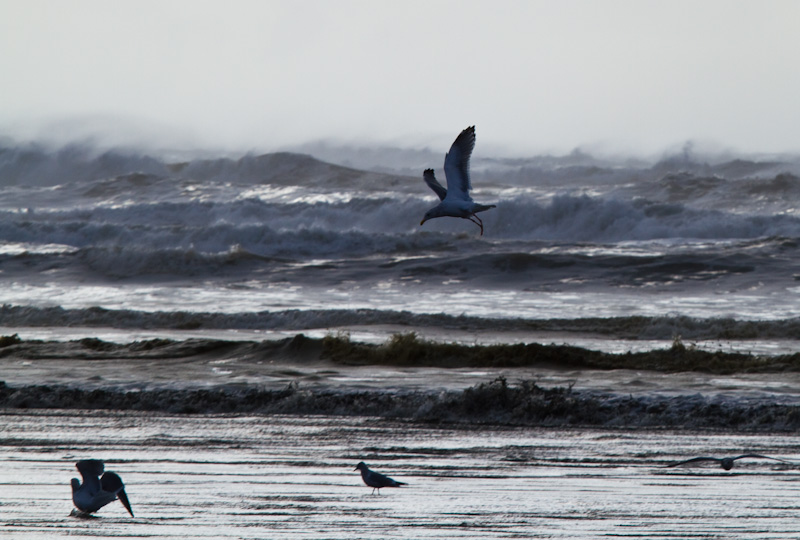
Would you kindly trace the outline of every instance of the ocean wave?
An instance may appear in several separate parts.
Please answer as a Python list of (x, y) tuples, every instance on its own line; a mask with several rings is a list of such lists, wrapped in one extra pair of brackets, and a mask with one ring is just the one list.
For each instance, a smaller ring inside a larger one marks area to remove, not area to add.
[(233, 388), (175, 389), (129, 391), (109, 389), (85, 389), (62, 386), (31, 386), (13, 387), (0, 382), (0, 407), (12, 409), (65, 409), (161, 411), (177, 414), (261, 414), (370, 416), (430, 423), (536, 426), (580, 426), (624, 428), (723, 429), (730, 431), (796, 431), (800, 426), (800, 409), (795, 405), (775, 403), (767, 400), (724, 400), (695, 395), (663, 397), (638, 397), (578, 391), (562, 387), (544, 388), (529, 380), (514, 385), (501, 378), (460, 391), (430, 392), (389, 392), (377, 390), (311, 390), (292, 384), (280, 390), (269, 390), (256, 387)]
[[(282, 153), (170, 163), (144, 155), (114, 151), (99, 153), (76, 146), (50, 152), (38, 147), (0, 149), (0, 206), (6, 208), (1, 221), (13, 224), (0, 232), (0, 241), (30, 241), (31, 236), (75, 246), (91, 246), (96, 234), (91, 227), (111, 229), (128, 226), (136, 233), (116, 236), (125, 244), (144, 230), (147, 244), (164, 233), (161, 247), (180, 247), (205, 235), (192, 229), (219, 231), (222, 224), (231, 227), (261, 226), (280, 233), (299, 229), (370, 234), (452, 234), (475, 233), (474, 227), (461, 220), (439, 219), (420, 229), (418, 220), (436, 199), (419, 179), (368, 172), (322, 162), (306, 155)], [(496, 209), (483, 214), (488, 241), (523, 241), (618, 242), (677, 238), (690, 239), (739, 239), (776, 236), (800, 237), (800, 221), (791, 202), (800, 192), (800, 177), (780, 170), (781, 164), (736, 161), (716, 166), (702, 166), (685, 161), (660, 163), (646, 170), (633, 168), (551, 166), (560, 187), (554, 189), (542, 167), (523, 183), (501, 178), (475, 194), (476, 198), (500, 194)], [(597, 188), (597, 175), (615, 177), (607, 187)], [(234, 242), (220, 241), (212, 251), (225, 252)], [(179, 239), (181, 229), (187, 238)]]
[(171, 172), (160, 159), (134, 152), (112, 151), (99, 152), (89, 147), (80, 145), (69, 145), (54, 151), (38, 145), (0, 148), (0, 186), (47, 186), (105, 178), (127, 174), (138, 171), (150, 174), (167, 175)]
[(673, 340), (677, 335), (688, 342), (692, 340), (725, 340), (796, 339), (800, 332), (800, 318), (759, 321), (718, 318), (704, 319), (682, 316), (646, 317), (642, 316), (622, 317), (597, 317), (566, 319), (487, 318), (465, 315), (429, 314), (373, 309), (296, 309), (241, 313), (116, 310), (97, 307), (82, 309), (65, 309), (61, 307), (37, 307), (3, 304), (0, 308), (0, 326), (13, 327), (108, 327), (124, 329), (207, 330), (219, 329), (303, 331), (301, 330), (375, 326), (391, 326), (399, 328), (433, 328), (483, 331), (544, 333), (556, 335), (601, 336), (612, 339), (643, 340)]
[[(77, 248), (102, 247), (121, 249), (184, 249), (190, 247), (206, 253), (223, 253), (236, 245), (261, 256), (276, 256), (289, 252), (301, 257), (337, 252), (345, 253), (388, 252), (442, 246), (445, 239), (408, 234), (414, 229), (408, 222), (408, 215), (422, 215), (424, 206), (420, 204), (355, 201), (348, 204), (316, 204), (274, 205), (251, 200), (235, 204), (193, 203), (179, 204), (169, 203), (138, 205), (121, 208), (100, 208), (31, 215), (5, 212), (0, 220), (0, 241), (14, 243), (60, 244)], [(401, 213), (407, 208), (403, 224), (393, 219)]]
[(614, 242), (666, 239), (747, 239), (776, 236), (800, 236), (800, 218), (783, 214), (773, 215), (751, 215), (692, 208), (684, 204), (656, 202), (641, 199), (633, 200), (609, 199), (586, 196), (559, 195), (548, 204), (542, 205), (523, 197), (498, 204), (503, 209), (493, 217), (489, 214), (484, 220), (491, 232), (505, 238), (523, 238), (555, 241)]
[(796, 212), (793, 202), (800, 194), (800, 177), (789, 172), (775, 172), (740, 178), (735, 173), (735, 169), (724, 169), (725, 175), (705, 175), (684, 171), (672, 172), (656, 179), (626, 184), (622, 183), (610, 191), (612, 196), (623, 199), (644, 198), (652, 201), (685, 204), (696, 209), (712, 209), (746, 214)]
[[(0, 211), (0, 242), (63, 244), (75, 247), (141, 245), (161, 248), (194, 246), (202, 251), (223, 252), (238, 244), (255, 253), (270, 256), (281, 243), (293, 244), (301, 254), (305, 250), (302, 235), (324, 237), (315, 250), (331, 245), (343, 250), (374, 249), (382, 253), (381, 242), (397, 243), (397, 235), (418, 244), (418, 237), (471, 235), (478, 230), (463, 220), (439, 219), (419, 228), (419, 220), (431, 203), (423, 197), (379, 198), (355, 198), (343, 203), (318, 202), (285, 204), (249, 199), (232, 202), (190, 201), (186, 202), (132, 203), (124, 206), (84, 208), (44, 212)], [(776, 237), (800, 237), (800, 217), (783, 214), (771, 215), (753, 215), (694, 209), (681, 204), (651, 202), (643, 200), (626, 201), (585, 196), (560, 195), (545, 204), (530, 196), (498, 201), (498, 208), (483, 214), (486, 235), (472, 240), (476, 242), (532, 241), (609, 243), (662, 240), (722, 240)]]
[(403, 177), (397, 175), (365, 171), (324, 162), (304, 154), (281, 152), (259, 155), (247, 154), (239, 158), (193, 159), (189, 161), (174, 163), (132, 150), (116, 149), (100, 151), (87, 146), (71, 145), (55, 150), (36, 145), (22, 147), (0, 148), (0, 186), (52, 186), (70, 183), (83, 183), (135, 175), (241, 184), (301, 184), (332, 188), (367, 188), (376, 184), (390, 185), (398, 183)]
[[(578, 295), (604, 289), (610, 294), (665, 293), (677, 290), (682, 294), (708, 294), (708, 288), (744, 293), (755, 285), (764, 295), (796, 286), (797, 265), (792, 256), (794, 241), (787, 239), (673, 250), (651, 246), (650, 251), (635, 247), (584, 245), (543, 245), (530, 252), (518, 251), (519, 246), (482, 251), (468, 240), (456, 251), (441, 235), (397, 236), (360, 235), (303, 230), (275, 236), (273, 242), (264, 246), (256, 242), (232, 245), (223, 251), (208, 251), (208, 239), (179, 248), (135, 245), (74, 248), (68, 245), (12, 243), (0, 255), (4, 279), (18, 289), (25, 283), (61, 288), (92, 285), (109, 286), (108, 279), (122, 286), (192, 287), (192, 295), (200, 300), (205, 289), (217, 295), (249, 283), (255, 295), (272, 287), (289, 290), (291, 285), (304, 288), (312, 305), (317, 305), (314, 291), (338, 290), (344, 293), (351, 283), (361, 291), (355, 296), (366, 301), (369, 289), (383, 289), (387, 294), (376, 296), (374, 302), (388, 301), (393, 309), (410, 304), (413, 299), (456, 292), (456, 283), (469, 291), (486, 290), (485, 299), (516, 293), (521, 299), (572, 291)], [(174, 295), (163, 298), (179, 302), (184, 295), (177, 288)], [(252, 235), (266, 234), (259, 229)]]

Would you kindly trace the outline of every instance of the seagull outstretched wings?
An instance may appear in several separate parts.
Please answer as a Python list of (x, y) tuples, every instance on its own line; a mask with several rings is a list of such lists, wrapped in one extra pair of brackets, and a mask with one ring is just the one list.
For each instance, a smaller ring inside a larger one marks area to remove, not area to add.
[(104, 462), (95, 459), (77, 461), (76, 466), (83, 480), (82, 484), (76, 477), (72, 479), (73, 502), (78, 510), (86, 514), (94, 513), (104, 506), (117, 499), (123, 504), (132, 517), (134, 516), (121, 478), (115, 472), (104, 472)]
[(494, 207), (496, 205), (485, 205), (474, 202), (470, 196), (471, 184), (469, 168), (470, 158), (475, 145), (475, 127), (471, 126), (462, 131), (453, 143), (444, 160), (444, 168), (447, 181), (446, 190), (436, 179), (433, 169), (426, 169), (423, 174), (424, 181), (436, 194), (440, 198), (440, 203), (426, 213), (420, 224), (424, 224), (427, 220), (439, 217), (457, 217), (470, 220), (481, 228), (481, 236), (483, 232), (483, 222), (476, 214)]

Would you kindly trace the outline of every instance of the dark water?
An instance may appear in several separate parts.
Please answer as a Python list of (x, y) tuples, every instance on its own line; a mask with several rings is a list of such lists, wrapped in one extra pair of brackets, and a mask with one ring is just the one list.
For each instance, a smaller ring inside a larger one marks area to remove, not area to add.
[[(463, 219), (438, 219), (419, 227), (420, 218), (436, 199), (418, 174), (364, 171), (321, 162), (305, 155), (284, 153), (228, 158), (173, 160), (124, 150), (101, 152), (78, 146), (53, 149), (34, 146), (0, 148), (0, 324), (9, 327), (244, 330), (301, 331), (399, 325), (448, 331), (463, 325), (506, 332), (542, 325), (581, 340), (588, 330), (579, 323), (590, 318), (596, 331), (613, 338), (670, 340), (677, 333), (689, 339), (795, 339), (797, 335), (800, 219), (795, 203), (800, 192), (800, 161), (795, 157), (706, 161), (686, 153), (654, 163), (599, 159), (584, 155), (506, 160), (475, 156), (472, 169), (476, 200), (498, 205), (484, 214), (485, 234)], [(618, 322), (633, 317), (646, 322), (623, 330)]]
[[(224, 416), (178, 416), (140, 413), (55, 411), (33, 413), (5, 411), (1, 416), (0, 449), (3, 471), (0, 486), (0, 526), (4, 536), (17, 539), (69, 537), (232, 538), (489, 538), (699, 538), (744, 539), (793, 538), (800, 534), (798, 467), (761, 459), (741, 460), (730, 473), (713, 466), (665, 469), (670, 461), (696, 455), (729, 455), (751, 450), (790, 460), (800, 457), (800, 445), (794, 436), (636, 431), (441, 427), (383, 421), (375, 418)], [(69, 480), (75, 474), (74, 461), (88, 457), (100, 458), (123, 477), (136, 517), (130, 518), (120, 503), (111, 503), (90, 520), (69, 517), (71, 506)], [(361, 460), (409, 485), (373, 496), (352, 467)]]
[[(798, 538), (797, 467), (768, 460), (748, 460), (729, 473), (716, 468), (664, 469), (668, 462), (698, 455), (765, 454), (793, 461), (800, 459), (797, 370), (791, 354), (797, 351), (800, 260), (799, 163), (797, 158), (704, 162), (687, 155), (648, 164), (594, 159), (589, 156), (473, 161), (475, 199), (498, 206), (484, 215), (485, 235), (463, 220), (418, 221), (435, 199), (418, 176), (360, 171), (292, 154), (173, 161), (129, 152), (11, 147), (0, 151), (0, 326), (30, 341), (0, 348), (4, 409), (0, 409), (0, 531), (11, 538), (94, 537), (210, 538)], [(276, 351), (266, 339), (290, 338), (300, 331), (317, 338), (343, 332), (375, 344), (399, 332), (415, 332), (442, 347), (449, 343), (572, 343), (619, 354), (663, 348), (683, 339), (689, 360), (695, 350), (746, 353), (747, 367), (717, 372), (672, 364), (609, 370), (554, 366), (514, 369), (381, 366), (325, 362), (303, 350)], [(89, 521), (70, 517), (69, 482), (77, 459), (100, 458), (125, 479), (136, 519), (114, 504)], [(372, 497), (352, 468), (360, 460), (410, 485)], [(788, 357), (764, 371), (761, 355)]]

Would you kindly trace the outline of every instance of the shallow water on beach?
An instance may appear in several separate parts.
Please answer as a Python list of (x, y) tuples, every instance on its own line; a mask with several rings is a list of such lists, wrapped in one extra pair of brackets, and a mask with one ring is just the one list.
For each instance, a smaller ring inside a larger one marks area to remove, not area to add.
[[(317, 539), (322, 538), (723, 538), (760, 539), (800, 536), (800, 466), (761, 459), (740, 460), (730, 473), (711, 464), (689, 468), (663, 468), (671, 461), (701, 455), (733, 455), (752, 451), (795, 462), (800, 460), (800, 439), (787, 435), (701, 433), (662, 431), (565, 430), (491, 427), (469, 428), (400, 423), (362, 417), (193, 416), (122, 412), (50, 411), (33, 413), (4, 411), (0, 420), (0, 459), (5, 464), (0, 485), (0, 532), (18, 540), (56, 537), (255, 538)], [(121, 505), (113, 502), (92, 519), (72, 518), (69, 479), (76, 474), (75, 461), (91, 457), (106, 460), (106, 468), (122, 475), (136, 518), (130, 518)], [(353, 468), (359, 460), (409, 485), (373, 496)]]

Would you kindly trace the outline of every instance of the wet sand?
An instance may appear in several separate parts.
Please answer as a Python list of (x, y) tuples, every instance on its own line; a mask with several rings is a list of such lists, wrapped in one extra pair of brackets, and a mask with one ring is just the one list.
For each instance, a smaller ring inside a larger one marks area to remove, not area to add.
[[(180, 415), (158, 413), (62, 411), (20, 412), (0, 412), (0, 455), (4, 468), (0, 492), (0, 531), (11, 538), (27, 540), (60, 536), (87, 537), (352, 539), (357, 538), (705, 538), (746, 539), (791, 538), (800, 536), (800, 467), (760, 459), (740, 460), (730, 473), (715, 466), (663, 468), (672, 461), (696, 455), (733, 455), (750, 450), (789, 460), (800, 460), (800, 444), (794, 436), (767, 434), (684, 433), (661, 430), (588, 430), (434, 426), (364, 417)], [(69, 479), (76, 474), (74, 462), (87, 457), (100, 458), (123, 477), (136, 517), (132, 519), (117, 502), (102, 509), (95, 520), (69, 517), (71, 507)], [(410, 485), (373, 496), (353, 468), (359, 460)]]
[[(520, 367), (452, 367), (348, 363), (321, 357), (321, 341), (287, 339), (279, 342), (147, 341), (119, 345), (92, 339), (63, 342), (12, 342), (0, 349), (0, 459), (0, 534), (19, 540), (73, 537), (254, 539), (451, 538), (710, 538), (751, 540), (800, 537), (800, 443), (796, 437), (800, 396), (796, 372), (770, 373), (571, 368), (551, 365)], [(122, 476), (136, 517), (131, 519), (121, 504), (111, 503), (90, 520), (71, 517), (70, 477), (77, 476), (76, 460), (97, 457)], [(752, 452), (791, 461), (741, 460), (728, 472), (713, 464), (666, 469), (668, 463), (700, 455), (729, 456)], [(409, 485), (373, 496), (353, 467), (361, 461)]]

